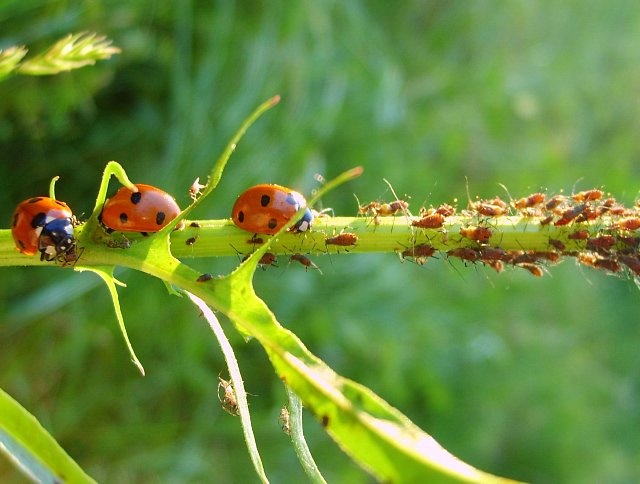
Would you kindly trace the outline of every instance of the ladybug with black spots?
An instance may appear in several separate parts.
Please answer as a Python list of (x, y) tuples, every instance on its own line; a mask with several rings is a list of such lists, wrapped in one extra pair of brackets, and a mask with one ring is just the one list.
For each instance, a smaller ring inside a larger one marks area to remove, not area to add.
[(14, 211), (11, 222), (11, 232), (17, 248), (20, 252), (26, 255), (34, 255), (40, 251), (40, 261), (56, 261), (64, 263), (76, 260), (76, 241), (74, 237), (74, 228), (75, 218), (67, 203), (47, 197), (33, 197), (20, 203)]
[[(276, 234), (299, 210), (307, 205), (305, 198), (299, 193), (283, 186), (272, 184), (259, 184), (248, 189), (239, 196), (232, 209), (232, 221), (238, 227), (251, 233), (271, 235)], [(314, 217), (310, 209), (307, 207), (302, 217), (293, 227), (292, 232), (303, 232), (309, 230), (312, 224)]]
[(158, 188), (144, 184), (136, 184), (137, 192), (123, 186), (115, 195), (106, 201), (100, 216), (100, 221), (106, 228), (108, 232), (118, 231), (123, 232), (139, 232), (145, 235), (159, 231), (180, 214), (181, 210), (172, 196)]

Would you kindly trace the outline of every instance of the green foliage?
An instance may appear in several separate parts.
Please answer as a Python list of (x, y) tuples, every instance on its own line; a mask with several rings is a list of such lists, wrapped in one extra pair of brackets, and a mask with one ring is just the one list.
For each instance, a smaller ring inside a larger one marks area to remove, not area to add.
[(0, 80), (14, 73), (29, 75), (50, 75), (72, 70), (90, 65), (94, 65), (97, 60), (109, 59), (112, 55), (120, 53), (120, 49), (111, 46), (111, 41), (102, 36), (94, 34), (80, 33), (82, 34), (70, 34), (58, 41), (43, 52), (27, 60), (22, 60), (27, 53), (26, 47), (12, 47), (0, 51)]
[[(237, 194), (255, 182), (278, 182), (311, 193), (316, 171), (329, 178), (358, 163), (368, 175), (322, 199), (340, 215), (356, 215), (353, 191), (362, 202), (392, 198), (381, 178), (389, 179), (400, 196), (411, 195), (411, 207), (465, 199), (465, 175), (474, 194), (494, 196), (503, 182), (515, 196), (546, 188), (548, 193), (601, 186), (631, 205), (637, 195), (638, 121), (633, 98), (639, 78), (636, 45), (639, 15), (635, 4), (590, 1), (561, 3), (469, 2), (250, 4), (131, 3), (6, 2), (0, 9), (3, 48), (25, 44), (38, 53), (69, 32), (88, 30), (103, 32), (127, 53), (90, 68), (52, 77), (14, 76), (1, 84), (0, 121), (0, 218), (8, 223), (14, 204), (33, 194), (43, 194), (52, 175), (59, 174), (58, 196), (86, 218), (92, 209), (101, 170), (108, 159), (120, 159), (134, 180), (162, 186), (186, 206), (188, 185), (205, 174), (244, 115), (261, 100), (279, 92), (282, 105), (247, 135), (217, 190), (193, 214), (193, 218), (226, 218)], [(630, 283), (565, 262), (539, 281), (524, 273), (497, 274), (442, 258), (423, 267), (399, 263), (397, 256), (347, 255), (314, 258), (324, 275), (285, 263), (256, 274), (256, 291), (315, 354), (345, 375), (373, 389), (456, 454), (480, 468), (534, 482), (597, 481), (636, 482), (639, 415), (637, 291)], [(201, 480), (215, 476), (218, 483), (255, 479), (237, 421), (219, 409), (216, 375), (225, 367), (186, 301), (167, 297), (163, 285), (124, 269), (115, 275), (130, 287), (120, 294), (130, 338), (148, 373), (143, 380), (130, 362), (113, 319), (113, 310), (95, 276), (62, 270), (4, 269), (0, 283), (0, 381), (98, 481)], [(276, 419), (286, 397), (260, 347), (228, 332), (241, 360), (258, 443), (269, 443), (263, 462), (273, 481), (288, 482), (305, 478)], [(304, 420), (311, 451), (328, 481), (366, 482), (367, 477), (338, 450), (315, 421)], [(188, 262), (202, 272), (227, 274), (239, 261), (232, 257)], [(2, 466), (0, 474), (10, 480), (14, 472)]]

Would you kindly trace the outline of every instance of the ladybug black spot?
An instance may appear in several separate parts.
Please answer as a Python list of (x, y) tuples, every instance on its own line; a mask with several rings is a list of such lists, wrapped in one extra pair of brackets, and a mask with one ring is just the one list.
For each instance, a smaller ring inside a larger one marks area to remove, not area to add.
[(243, 211), (240, 211), (238, 214), (237, 218), (240, 223), (243, 223), (244, 221), (245, 215)]
[(65, 205), (65, 204), (57, 200), (55, 200), (55, 203), (61, 207), (63, 207), (64, 209)]
[(12, 227), (16, 227), (17, 226), (17, 222), (19, 217), (19, 213), (17, 212), (13, 214)]
[(31, 221), (31, 227), (35, 229), (35, 228), (44, 226), (45, 224), (46, 218), (46, 214), (43, 212), (39, 212), (41, 213), (36, 214)]
[(37, 203), (41, 201), (42, 199), (42, 197), (36, 197), (31, 199), (27, 202), (30, 204)]
[(161, 211), (158, 211), (156, 215), (156, 224), (158, 225), (162, 225), (166, 217), (165, 213)]
[(131, 201), (134, 205), (139, 203), (140, 202), (142, 197), (142, 193), (140, 192), (133, 192), (130, 198)]
[(23, 251), (25, 248), (25, 244), (20, 240), (17, 241)]
[(278, 223), (276, 219), (270, 219), (268, 223), (269, 230), (270, 229), (274, 229), (277, 227)]
[(119, 215), (120, 222), (124, 224), (127, 223), (128, 219), (128, 215), (124, 212)]
[(267, 207), (269, 204), (271, 200), (271, 197), (268, 195), (262, 195), (260, 201), (261, 206), (263, 207)]

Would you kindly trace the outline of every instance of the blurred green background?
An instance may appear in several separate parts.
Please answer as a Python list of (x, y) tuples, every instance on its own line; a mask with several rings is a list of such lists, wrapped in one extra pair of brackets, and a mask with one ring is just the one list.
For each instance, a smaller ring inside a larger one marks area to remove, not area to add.
[[(35, 52), (70, 32), (96, 31), (113, 39), (124, 53), (96, 66), (52, 77), (16, 77), (0, 84), (0, 218), (7, 228), (13, 206), (29, 196), (46, 193), (51, 176), (61, 175), (56, 193), (80, 214), (90, 213), (103, 167), (109, 159), (121, 161), (134, 181), (162, 186), (186, 206), (190, 182), (205, 175), (240, 122), (261, 101), (280, 93), (283, 101), (253, 127), (237, 149), (219, 187), (194, 216), (201, 218), (226, 218), (237, 193), (257, 182), (278, 182), (309, 193), (317, 186), (316, 172), (329, 178), (355, 165), (365, 166), (365, 176), (329, 194), (322, 203), (340, 215), (356, 214), (355, 193), (361, 201), (393, 199), (382, 179), (387, 178), (400, 196), (411, 197), (411, 208), (466, 198), (465, 176), (473, 195), (506, 197), (498, 183), (504, 183), (515, 198), (544, 188), (549, 193), (602, 187), (627, 204), (635, 202), (640, 176), (640, 12), (635, 1), (498, 2), (477, 1), (333, 2), (58, 1), (6, 0), (0, 6), (0, 48), (26, 43)], [(498, 275), (479, 266), (465, 266), (439, 258), (421, 268), (389, 254), (314, 258), (325, 274), (284, 263), (256, 275), (256, 287), (282, 322), (337, 371), (370, 387), (458, 456), (483, 470), (531, 482), (636, 482), (640, 480), (640, 360), (639, 292), (633, 282), (563, 263), (539, 280), (520, 270)], [(169, 296), (161, 282), (127, 271), (119, 274), (129, 287), (120, 291), (130, 337), (148, 373), (143, 379), (129, 361), (108, 296), (94, 275), (48, 269), (2, 268), (0, 288), (0, 385), (34, 413), (78, 462), (101, 482), (255, 482), (238, 420), (222, 411), (216, 397), (217, 374), (226, 374), (222, 357), (206, 324), (185, 300)], [(251, 399), (252, 416), (265, 467), (273, 482), (293, 482), (305, 478), (276, 419), (285, 395), (259, 344), (245, 344), (226, 321), (227, 333), (233, 340)], [(330, 482), (371, 482), (370, 478), (343, 455), (310, 416), (305, 427), (316, 460)], [(187, 261), (204, 272), (226, 273), (239, 262), (233, 258)], [(21, 481), (19, 475), (1, 458), (0, 481)]]

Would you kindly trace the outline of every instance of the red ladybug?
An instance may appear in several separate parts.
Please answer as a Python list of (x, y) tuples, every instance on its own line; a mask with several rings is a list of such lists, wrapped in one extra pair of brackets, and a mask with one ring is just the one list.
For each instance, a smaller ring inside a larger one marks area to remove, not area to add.
[(22, 254), (33, 255), (40, 251), (40, 260), (66, 262), (76, 260), (76, 243), (73, 231), (75, 219), (71, 210), (66, 203), (47, 197), (35, 197), (24, 201), (18, 205), (13, 214), (11, 224), (11, 231), (17, 248)]
[(181, 211), (174, 198), (167, 193), (153, 186), (142, 184), (135, 184), (139, 192), (134, 192), (124, 186), (115, 195), (106, 201), (100, 216), (101, 223), (106, 227), (108, 232), (118, 231), (125, 232), (140, 232), (144, 234), (158, 231), (179, 215)]
[[(302, 207), (306, 207), (306, 200), (301, 194), (288, 188), (274, 184), (259, 184), (248, 189), (239, 196), (232, 209), (232, 220), (236, 226), (251, 233), (272, 235), (278, 232)], [(310, 228), (314, 217), (311, 210), (307, 208), (303, 216), (293, 227), (293, 231), (302, 232)]]

